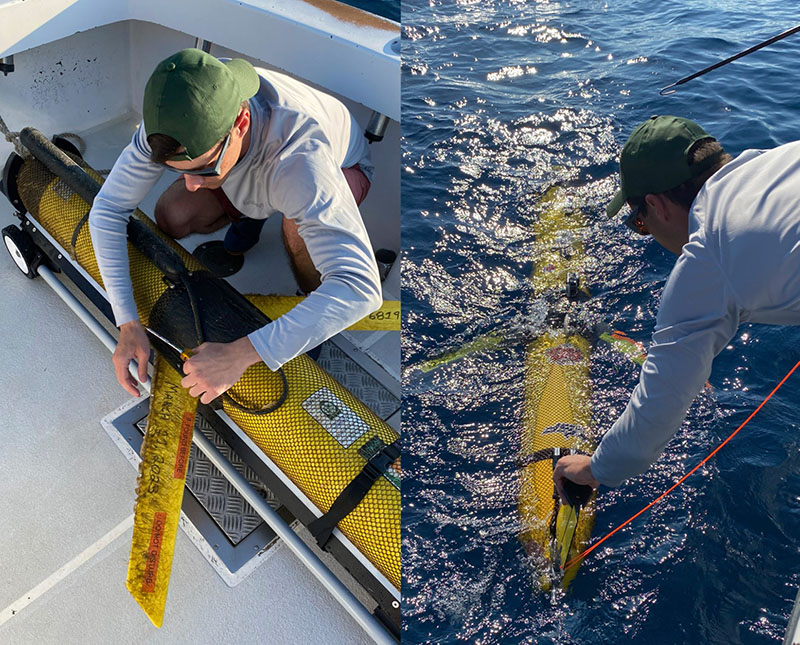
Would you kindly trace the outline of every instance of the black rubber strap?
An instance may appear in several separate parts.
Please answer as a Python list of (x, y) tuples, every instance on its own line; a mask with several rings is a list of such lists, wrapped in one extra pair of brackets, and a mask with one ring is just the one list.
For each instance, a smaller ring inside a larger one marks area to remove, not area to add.
[(520, 456), (515, 459), (515, 465), (519, 468), (523, 468), (533, 463), (546, 460), (550, 460), (553, 458), (554, 448), (550, 447), (550, 448), (541, 449), (533, 453)]
[(557, 516), (561, 506), (560, 499), (557, 492), (554, 488), (554, 505), (549, 526), (549, 531), (551, 539), (557, 542), (557, 537), (556, 533), (557, 525)]
[[(222, 398), (237, 410), (254, 415), (265, 415), (273, 413), (285, 403), (288, 397), (289, 391), (289, 383), (282, 367), (277, 370), (281, 379), (282, 387), (281, 393), (277, 400), (261, 408), (248, 408), (237, 401), (227, 392), (222, 393)], [(186, 269), (184, 267), (179, 275), (187, 294), (192, 312), (195, 328), (195, 334), (198, 346), (204, 342), (204, 337), (199, 307), (194, 292), (190, 283)], [(178, 261), (182, 263), (179, 258)]]
[[(78, 237), (83, 227), (88, 221), (91, 208), (89, 208), (85, 214), (81, 217), (76, 226), (71, 237), (69, 252), (70, 256), (73, 261), (78, 261), (76, 248)], [(76, 149), (74, 153), (70, 150), (63, 148), (54, 141), (54, 143), (58, 149), (63, 151), (71, 159), (76, 163), (80, 165), (83, 161), (82, 157), (79, 151)], [(64, 139), (67, 144), (70, 145), (72, 144)], [(86, 170), (82, 165), (80, 167)]]
[(227, 392), (223, 393), (222, 397), (232, 406), (236, 409), (243, 412), (254, 415), (264, 415), (272, 413), (282, 406), (288, 398), (289, 389), (288, 380), (282, 367), (277, 371), (281, 378), (282, 384), (282, 392), (278, 399), (272, 403), (260, 409), (246, 407), (238, 402)]
[[(540, 461), (551, 460), (554, 456), (554, 447), (542, 449), (530, 454), (520, 456), (515, 459), (515, 464), (517, 468), (523, 468), (529, 465)], [(570, 448), (562, 448), (562, 455), (570, 454), (589, 455), (585, 452), (576, 450), (570, 453)]]
[(329, 540), (336, 525), (358, 506), (367, 494), (373, 485), (388, 469), (391, 465), (400, 455), (400, 439), (386, 446), (369, 459), (361, 471), (342, 491), (327, 512), (309, 524), (308, 528), (320, 547), (324, 548)]
[(72, 235), (71, 240), (70, 248), (69, 250), (72, 261), (77, 261), (77, 252), (76, 248), (78, 237), (82, 228), (88, 220), (90, 211), (86, 211), (88, 212), (80, 219), (75, 228)]

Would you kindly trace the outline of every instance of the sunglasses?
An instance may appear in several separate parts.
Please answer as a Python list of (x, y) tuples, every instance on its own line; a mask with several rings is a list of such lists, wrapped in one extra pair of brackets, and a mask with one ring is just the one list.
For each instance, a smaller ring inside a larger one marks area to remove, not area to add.
[(644, 223), (641, 207), (637, 205), (630, 208), (630, 212), (624, 222), (627, 227), (639, 235), (649, 235), (650, 233), (647, 229)]
[(184, 170), (165, 165), (165, 167), (174, 172), (179, 174), (208, 177), (215, 177), (220, 176), (222, 163), (230, 141), (231, 133), (228, 134), (222, 143), (222, 148), (213, 167), (194, 170)]

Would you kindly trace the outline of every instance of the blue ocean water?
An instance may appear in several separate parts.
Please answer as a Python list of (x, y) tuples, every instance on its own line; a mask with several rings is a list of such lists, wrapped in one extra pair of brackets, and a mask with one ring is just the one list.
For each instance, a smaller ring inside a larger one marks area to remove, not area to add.
[(400, 4), (398, 0), (342, 0), (345, 4), (359, 8), (374, 14), (376, 14), (400, 23), (401, 15)]
[[(667, 499), (612, 538), (586, 560), (567, 594), (546, 595), (535, 588), (518, 538), (516, 454), (520, 437), (525, 343), (544, 316), (530, 289), (532, 225), (538, 215), (537, 199), (548, 186), (561, 185), (590, 221), (584, 240), (591, 260), (588, 276), (600, 311), (610, 325), (647, 344), (652, 331), (660, 293), (675, 256), (604, 217), (604, 208), (616, 188), (617, 157), (622, 143), (635, 125), (654, 114), (678, 114), (698, 121), (735, 155), (744, 149), (771, 147), (800, 138), (800, 34), (684, 85), (669, 98), (657, 94), (661, 87), (797, 24), (794, 3), (772, 0), (756, 4), (729, 0), (599, 1), (403, 1), (403, 278), (404, 448), (403, 517), (404, 643), (772, 643), (781, 641), (800, 581), (800, 413), (797, 409), (800, 375), (795, 375), (735, 440)], [(641, 508), (700, 461), (746, 417), (800, 357), (800, 329), (745, 325), (714, 363), (711, 392), (702, 393), (656, 466), (618, 489), (600, 489), (594, 536), (602, 536)], [(638, 367), (601, 345), (593, 356), (593, 417), (599, 433), (608, 428), (625, 406), (638, 377)], [(429, 358), (495, 331), (508, 339), (498, 350), (478, 352), (428, 373), (415, 368)]]

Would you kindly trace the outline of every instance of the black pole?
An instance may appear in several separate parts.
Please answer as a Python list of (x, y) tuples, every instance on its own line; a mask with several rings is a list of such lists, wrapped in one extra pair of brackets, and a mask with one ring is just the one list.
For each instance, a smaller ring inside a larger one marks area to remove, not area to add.
[(734, 61), (758, 50), (796, 33), (800, 30), (800, 25), (795, 27), (732, 56), (726, 59), (716, 63), (678, 81), (662, 88), (659, 92), (660, 95), (666, 95), (673, 94), (676, 90), (672, 89), (722, 66)]

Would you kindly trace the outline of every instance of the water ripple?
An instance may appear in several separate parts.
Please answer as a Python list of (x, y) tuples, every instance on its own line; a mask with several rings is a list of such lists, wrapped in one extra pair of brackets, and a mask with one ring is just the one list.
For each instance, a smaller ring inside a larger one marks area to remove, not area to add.
[[(800, 458), (795, 388), (789, 383), (736, 439), (669, 497), (603, 545), (583, 565), (569, 592), (547, 596), (536, 590), (525, 553), (518, 541), (516, 454), (518, 449), (526, 342), (541, 331), (547, 306), (531, 297), (532, 227), (542, 210), (537, 198), (551, 185), (565, 186), (569, 207), (584, 211), (588, 224), (582, 232), (597, 318), (646, 344), (653, 329), (661, 289), (675, 259), (655, 244), (632, 235), (603, 214), (614, 192), (620, 142), (636, 124), (655, 113), (676, 113), (698, 120), (735, 154), (747, 147), (768, 147), (795, 139), (800, 125), (796, 94), (800, 41), (786, 41), (686, 85), (672, 97), (659, 97), (658, 88), (789, 27), (796, 21), (794, 9), (780, 0), (751, 5), (731, 0), (667, 0), (655, 6), (642, 0), (560, 2), (495, 0), (451, 2), (403, 3), (403, 264), (404, 510), (403, 515), (404, 643), (496, 642), (579, 643), (770, 643), (781, 638), (800, 579), (797, 566), (800, 522)], [(794, 361), (800, 332), (747, 324), (716, 361), (709, 390), (700, 395), (662, 458), (647, 472), (622, 488), (601, 491), (594, 534), (600, 537), (631, 516), (694, 465), (746, 417)], [(594, 425), (602, 432), (619, 416), (638, 377), (638, 367), (605, 346), (598, 346), (592, 365)], [(421, 369), (431, 360), (479, 342), (485, 348), (431, 371)]]

